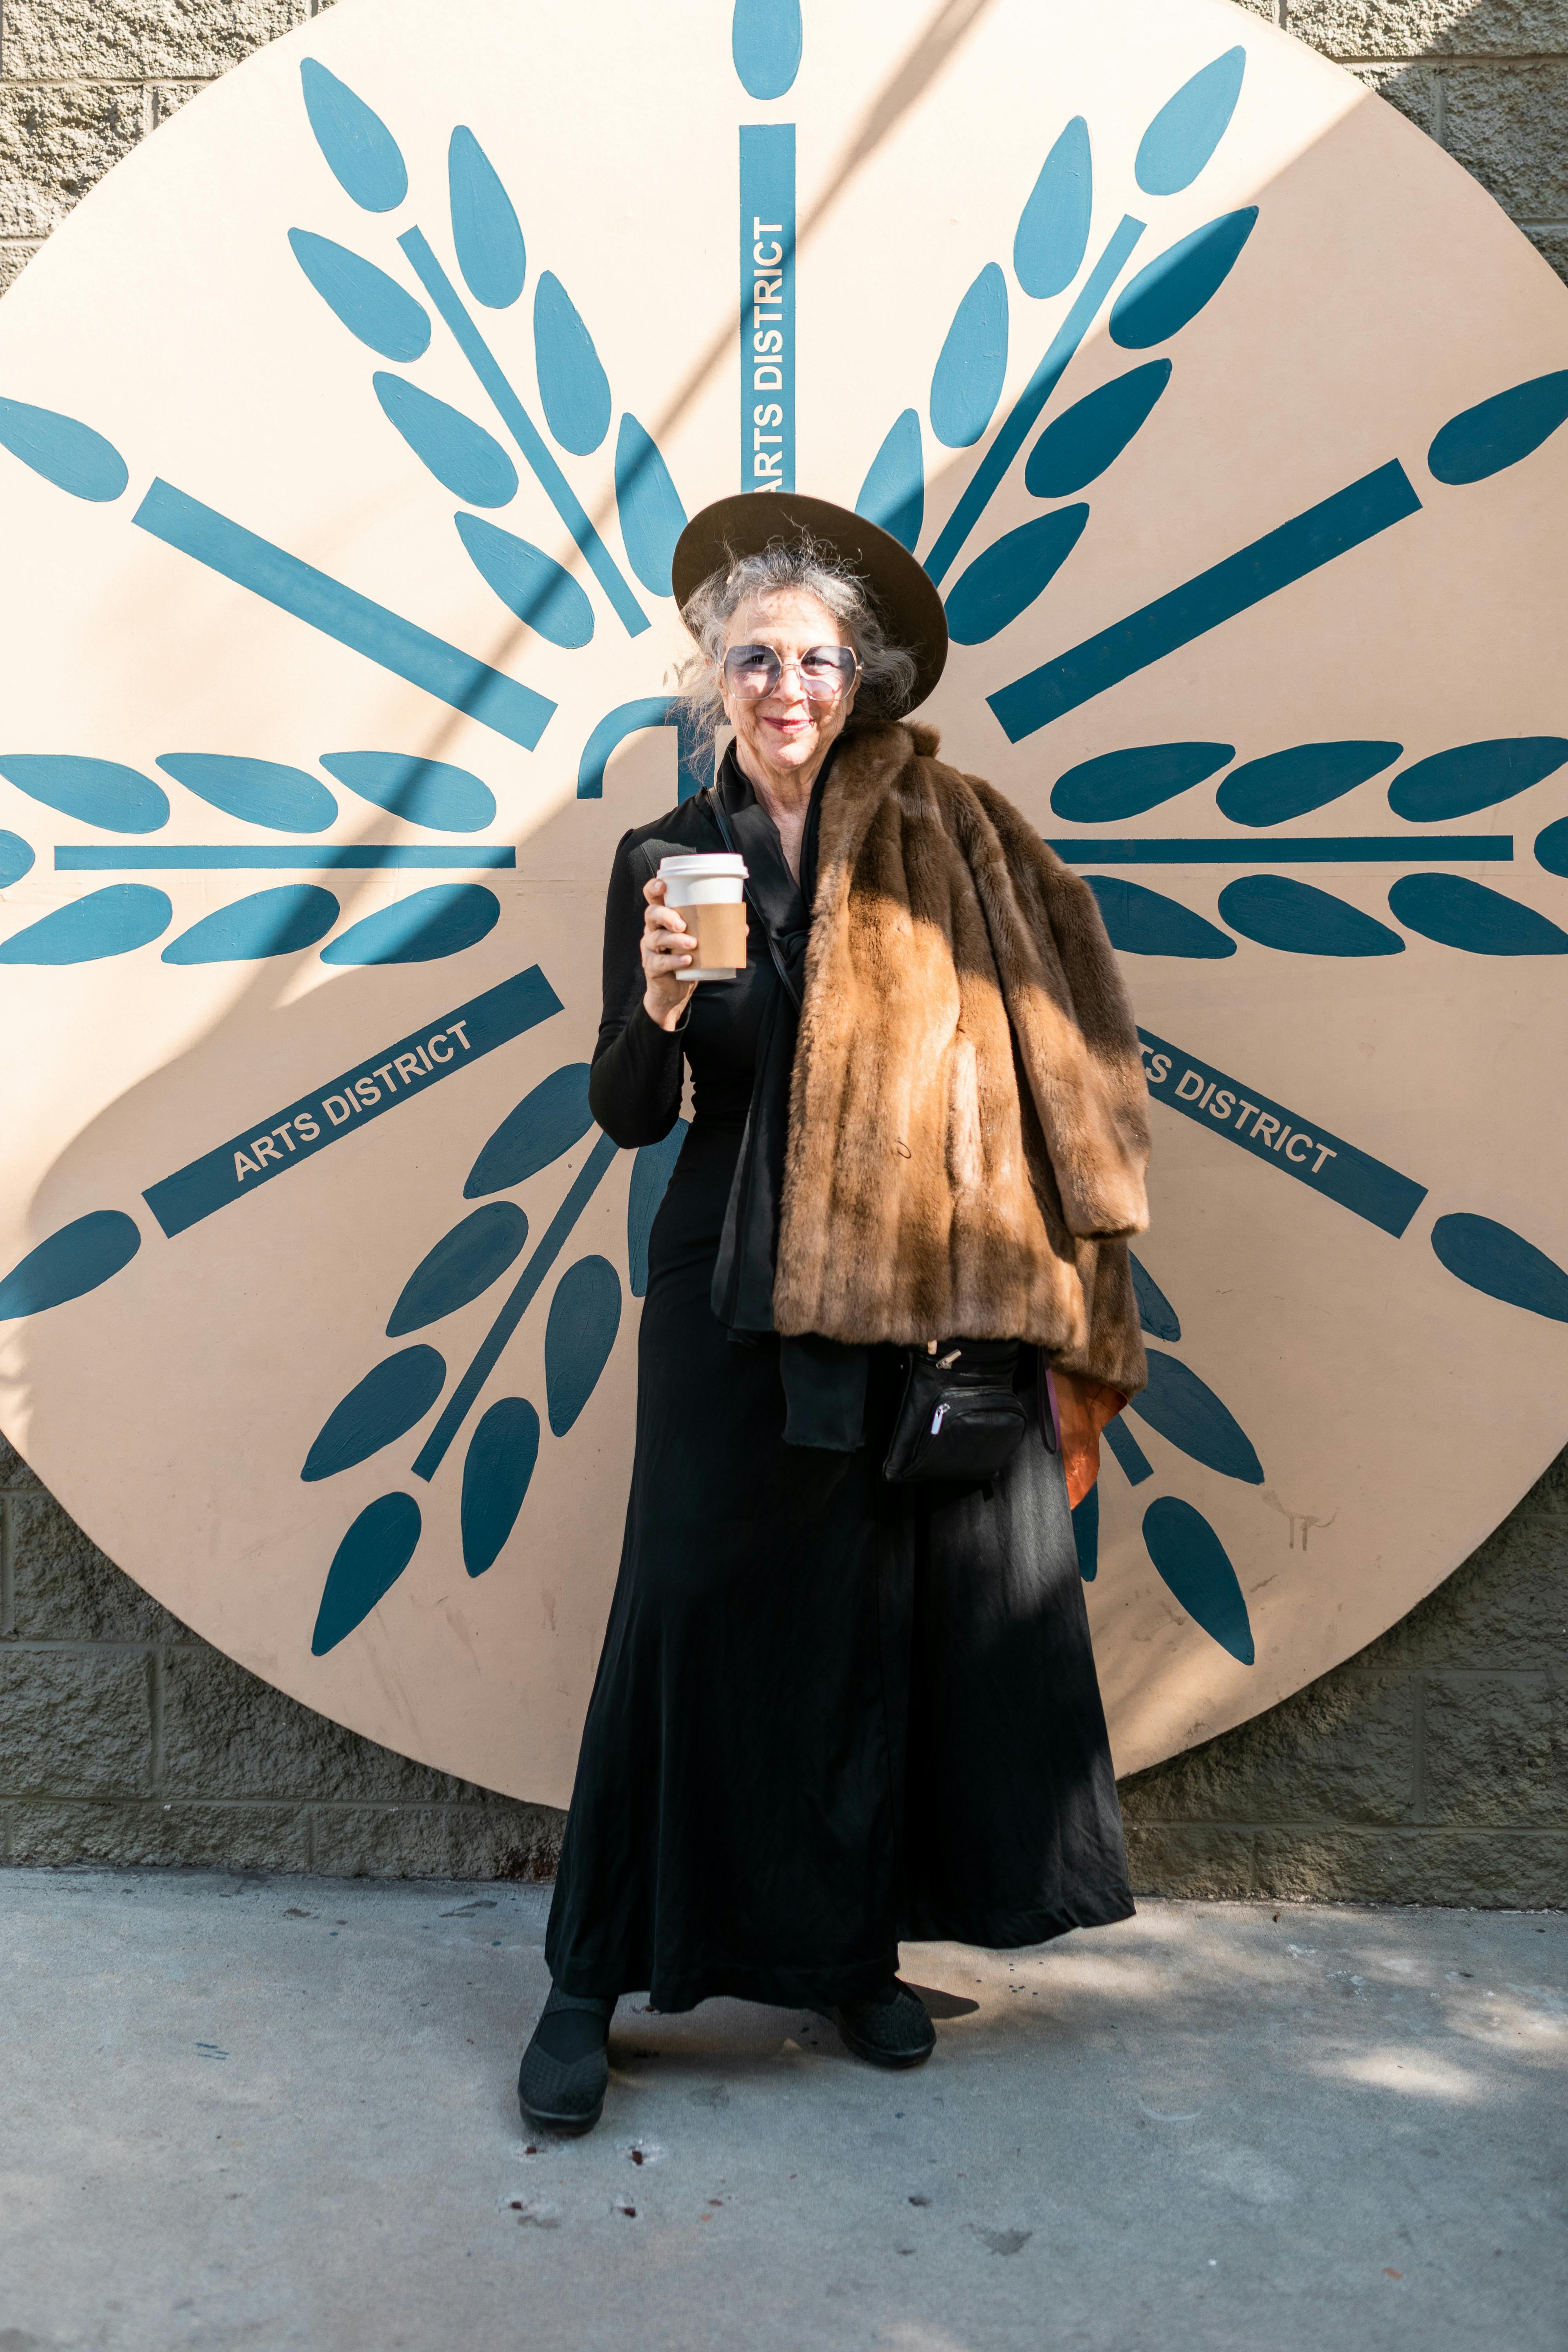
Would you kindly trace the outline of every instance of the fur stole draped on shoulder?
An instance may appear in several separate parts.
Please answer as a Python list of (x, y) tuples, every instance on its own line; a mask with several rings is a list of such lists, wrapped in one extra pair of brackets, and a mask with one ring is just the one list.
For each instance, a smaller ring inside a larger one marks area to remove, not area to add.
[(1133, 1394), (1147, 1380), (1125, 1237), (1145, 1229), (1149, 1139), (1145, 1083), (1131, 1007), (1092, 892), (1048, 848), (1000, 792), (939, 761), (935, 733), (921, 725), (882, 724), (854, 732), (839, 748), (820, 801), (817, 875), (791, 1100), (773, 1299), (775, 1328), (856, 1344), (1001, 1337), (1044, 1346), (1058, 1365)]

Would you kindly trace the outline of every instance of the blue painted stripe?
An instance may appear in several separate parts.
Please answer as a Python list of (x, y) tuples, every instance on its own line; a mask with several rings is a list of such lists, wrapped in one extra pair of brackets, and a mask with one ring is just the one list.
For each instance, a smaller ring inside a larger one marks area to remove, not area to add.
[[(1161, 865), (1205, 864), (1220, 866), (1362, 863), (1513, 862), (1513, 836), (1458, 835), (1416, 838), (1377, 836), (1279, 836), (1122, 837), (1046, 837), (1047, 846), (1068, 864)], [(142, 853), (148, 862), (155, 862), (156, 852)]]
[[(251, 1127), (151, 1187), (142, 1194), (166, 1236), (172, 1237), (312, 1157), (342, 1136), (357, 1129), (563, 1010), (560, 999), (535, 965), (422, 1026), (277, 1112), (266, 1114)], [(433, 1041), (446, 1045), (446, 1057), (427, 1052)], [(270, 1142), (271, 1151), (259, 1153), (257, 1145)]]
[(132, 520), (150, 534), (531, 751), (557, 707), (549, 699), (340, 583), (162, 480), (156, 478)]
[(1152, 1097), (1169, 1106), (1396, 1238), (1403, 1234), (1427, 1190), (1318, 1125), (1146, 1030), (1139, 1028)]
[(248, 845), (172, 845), (140, 849), (95, 844), (57, 845), (54, 855), (56, 871), (136, 871), (157, 870), (217, 871), (226, 869), (305, 870), (337, 868), (434, 868), (479, 869), (516, 867), (516, 849), (510, 845), (343, 845), (340, 846)]
[(1401, 464), (1394, 460), (1319, 503), (1166, 594), (986, 698), (1010, 741), (1023, 739), (1421, 509), (1421, 502)]
[(1022, 446), (1146, 225), (1127, 215), (1119, 226), (1012, 411), (1004, 421), (923, 562), (932, 583), (941, 583)]
[(744, 491), (795, 488), (795, 132), (794, 124), (742, 125), (740, 130), (740, 205), (739, 223), (741, 369), (740, 487)]

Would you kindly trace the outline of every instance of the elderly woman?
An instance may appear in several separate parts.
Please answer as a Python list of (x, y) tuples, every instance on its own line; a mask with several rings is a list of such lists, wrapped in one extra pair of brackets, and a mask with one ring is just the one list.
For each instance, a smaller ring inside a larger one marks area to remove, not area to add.
[[(605, 2096), (608, 2022), (620, 1992), (646, 1987), (661, 2012), (721, 1994), (832, 2014), (853, 2053), (887, 2067), (921, 2063), (935, 2039), (924, 2004), (896, 1975), (901, 1936), (1012, 1948), (1131, 1916), (1124, 1848), (1073, 1538), (1061, 1431), (1091, 1433), (1145, 1378), (1124, 1237), (1143, 1226), (1146, 1107), (1136, 1034), (1093, 898), (993, 788), (942, 764), (931, 730), (900, 723), (941, 674), (947, 632), (935, 589), (897, 541), (826, 501), (778, 493), (726, 499), (690, 523), (676, 554), (676, 587), (699, 651), (691, 702), (735, 731), (712, 787), (621, 840), (610, 878), (592, 1107), (605, 1133), (630, 1148), (670, 1134), (689, 1068), (696, 1111), (653, 1227), (640, 1340), (635, 1458), (622, 1562), (583, 1745), (546, 1945), (553, 1985), (519, 2077), (524, 2115), (555, 2132), (590, 2128)], [(656, 872), (665, 855), (728, 851), (746, 861), (749, 961), (731, 985), (688, 981), (695, 943)]]

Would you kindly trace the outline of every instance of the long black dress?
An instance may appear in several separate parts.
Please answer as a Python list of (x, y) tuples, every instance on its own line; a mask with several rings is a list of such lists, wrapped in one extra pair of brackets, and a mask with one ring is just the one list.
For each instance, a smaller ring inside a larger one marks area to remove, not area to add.
[(763, 926), (797, 963), (809, 916), (771, 824), (731, 759), (718, 787), (750, 868), (751, 958), (739, 982), (699, 986), (680, 1032), (661, 1032), (642, 1010), (642, 887), (667, 849), (719, 850), (726, 845), (701, 798), (625, 836), (616, 852), (606, 908), (604, 1007), (590, 1096), (600, 1126), (627, 1148), (668, 1137), (679, 1113), (684, 1057), (693, 1075), (695, 1114), (652, 1229), (639, 1350), (635, 1459), (621, 1566), (584, 1732), (545, 1951), (563, 1990), (599, 1997), (647, 1988), (654, 2009), (678, 2011), (719, 1993), (811, 2009), (866, 1997), (895, 1972), (900, 1937), (1013, 1948), (1131, 1915), (1121, 1829), (1060, 1460), (1034, 1431), (991, 1489), (889, 1485), (880, 1473), (900, 1382), (898, 1350), (872, 1350), (863, 1446), (853, 1454), (786, 1444), (777, 1340), (735, 1343), (710, 1304), (715, 1261), (777, 973)]

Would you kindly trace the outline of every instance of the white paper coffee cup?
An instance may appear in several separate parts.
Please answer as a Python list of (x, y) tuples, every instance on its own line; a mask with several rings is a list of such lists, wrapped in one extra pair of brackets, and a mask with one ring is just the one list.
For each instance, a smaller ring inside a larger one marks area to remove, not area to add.
[(743, 886), (749, 871), (738, 853), (711, 853), (663, 857), (658, 874), (666, 885), (666, 904), (678, 910), (697, 941), (696, 965), (674, 976), (698, 982), (732, 982), (746, 964), (748, 927)]

